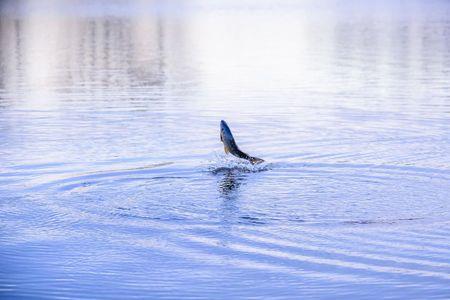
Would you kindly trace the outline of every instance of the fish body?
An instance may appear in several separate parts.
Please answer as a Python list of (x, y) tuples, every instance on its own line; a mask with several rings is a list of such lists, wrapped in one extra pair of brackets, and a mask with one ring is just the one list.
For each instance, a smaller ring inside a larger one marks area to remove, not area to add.
[(231, 131), (227, 124), (224, 120), (221, 120), (220, 125), (220, 138), (224, 145), (224, 149), (226, 154), (230, 153), (231, 154), (239, 158), (245, 159), (249, 161), (253, 164), (258, 164), (264, 162), (264, 160), (256, 157), (253, 157), (247, 154), (240, 150), (236, 143)]

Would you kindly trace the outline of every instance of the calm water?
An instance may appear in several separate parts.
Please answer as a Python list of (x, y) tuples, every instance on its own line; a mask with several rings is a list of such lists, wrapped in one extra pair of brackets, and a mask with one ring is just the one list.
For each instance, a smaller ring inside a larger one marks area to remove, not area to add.
[[(333, 298), (450, 298), (450, 4), (446, 1), (377, 1), (370, 3), (331, 1), (273, 1), (200, 2), (2, 1), (0, 18), (0, 295), (2, 299), (33, 298), (73, 299), (112, 298), (278, 299), (306, 297)], [(256, 168), (225, 155), (219, 137), (219, 120), (226, 119), (242, 149), (268, 162)]]

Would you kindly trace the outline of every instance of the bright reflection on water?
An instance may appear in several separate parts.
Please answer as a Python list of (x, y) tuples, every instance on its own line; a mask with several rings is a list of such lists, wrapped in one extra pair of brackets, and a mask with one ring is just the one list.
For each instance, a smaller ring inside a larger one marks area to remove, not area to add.
[[(234, 1), (206, 2), (86, 1), (2, 1), (0, 17), (0, 296), (4, 298), (192, 298), (196, 299), (334, 297), (448, 298), (450, 294), (450, 83), (450, 5), (445, 1), (424, 1)], [(268, 161), (257, 168), (224, 155), (219, 138), (219, 120), (226, 119), (243, 150)]]

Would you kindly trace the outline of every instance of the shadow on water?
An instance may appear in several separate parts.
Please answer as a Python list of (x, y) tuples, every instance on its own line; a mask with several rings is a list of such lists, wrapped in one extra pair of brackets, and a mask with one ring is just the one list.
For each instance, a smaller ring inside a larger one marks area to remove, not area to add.
[(239, 204), (239, 190), (241, 186), (246, 184), (246, 176), (240, 172), (234, 169), (226, 169), (216, 173), (219, 177), (217, 182), (219, 195), (222, 201), (219, 210), (219, 214), (221, 222), (226, 229), (231, 229), (231, 226), (236, 223), (237, 220), (240, 213)]
[(240, 191), (248, 182), (251, 176), (259, 172), (269, 170), (265, 167), (257, 167), (257, 168), (238, 165), (239, 166), (223, 167), (219, 167), (212, 170), (212, 173), (219, 177), (217, 182), (219, 195), (222, 200), (220, 207), (220, 214), (222, 222), (228, 230), (231, 225), (239, 224), (258, 225), (267, 223), (262, 219), (253, 215), (252, 212), (241, 211), (240, 206)]
[(237, 198), (237, 194), (240, 186), (245, 183), (245, 174), (243, 174), (239, 171), (235, 169), (228, 169), (221, 173), (222, 176), (219, 181), (218, 184), (219, 191), (222, 197), (226, 200), (232, 200)]

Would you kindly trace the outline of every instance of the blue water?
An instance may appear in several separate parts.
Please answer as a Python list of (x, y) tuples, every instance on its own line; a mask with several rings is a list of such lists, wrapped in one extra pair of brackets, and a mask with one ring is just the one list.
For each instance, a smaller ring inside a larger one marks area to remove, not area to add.
[[(85, 1), (1, 1), (0, 19), (0, 298), (8, 299), (179, 299), (420, 298), (450, 299), (450, 27), (450, 4), (446, 1), (329, 1), (227, 1), (205, 2)], [(219, 120), (227, 120), (241, 149), (266, 161), (256, 167), (225, 154), (219, 136)]]

